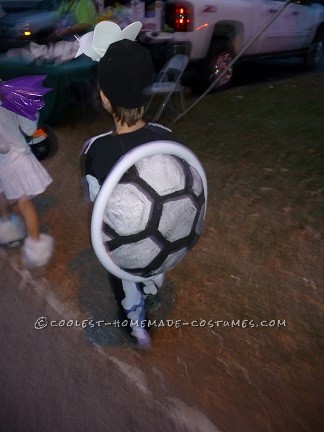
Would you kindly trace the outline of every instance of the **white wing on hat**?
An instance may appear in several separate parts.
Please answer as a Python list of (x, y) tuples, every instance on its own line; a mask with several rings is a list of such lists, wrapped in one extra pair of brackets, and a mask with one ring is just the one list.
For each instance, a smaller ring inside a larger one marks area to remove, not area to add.
[(89, 32), (82, 36), (79, 40), (79, 48), (76, 54), (75, 53), (75, 57), (77, 57), (84, 53), (86, 55), (95, 61), (99, 61), (100, 59), (97, 52), (92, 48), (92, 43), (94, 31), (91, 32)]
[(123, 39), (135, 40), (142, 26), (141, 22), (137, 21), (129, 25), (122, 30), (119, 25), (111, 21), (102, 21), (95, 26), (94, 31), (87, 33), (80, 38), (79, 41), (80, 46), (75, 56), (76, 58), (83, 53), (95, 61), (99, 61), (105, 54), (110, 44)]

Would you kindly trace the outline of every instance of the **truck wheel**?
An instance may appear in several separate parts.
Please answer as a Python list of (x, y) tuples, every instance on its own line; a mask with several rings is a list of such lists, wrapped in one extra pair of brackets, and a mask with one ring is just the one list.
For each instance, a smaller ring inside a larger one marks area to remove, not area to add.
[[(222, 39), (213, 41), (205, 58), (201, 63), (199, 67), (199, 80), (197, 89), (204, 92), (217, 77), (229, 64), (232, 60), (234, 55), (234, 51), (229, 40)], [(233, 69), (231, 66), (225, 73), (215, 86), (214, 90), (222, 90), (230, 86), (233, 76)]]
[(304, 62), (305, 66), (309, 69), (313, 69), (317, 67), (320, 63), (323, 55), (324, 43), (321, 41), (315, 41), (309, 46), (308, 51), (304, 58)]

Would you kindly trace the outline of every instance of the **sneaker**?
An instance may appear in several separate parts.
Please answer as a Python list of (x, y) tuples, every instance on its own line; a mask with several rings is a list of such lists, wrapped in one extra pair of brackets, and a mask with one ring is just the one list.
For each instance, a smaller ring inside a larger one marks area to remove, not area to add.
[(150, 351), (151, 349), (151, 339), (147, 331), (143, 329), (142, 328), (140, 332), (132, 332), (132, 334), (136, 339), (136, 343), (135, 347), (139, 350), (144, 351)]

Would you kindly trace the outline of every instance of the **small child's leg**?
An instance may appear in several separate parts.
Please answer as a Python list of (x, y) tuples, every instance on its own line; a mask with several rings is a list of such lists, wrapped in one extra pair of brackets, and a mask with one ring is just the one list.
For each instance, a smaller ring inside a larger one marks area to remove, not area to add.
[(163, 285), (164, 279), (164, 273), (162, 273), (160, 274), (155, 276), (150, 279), (146, 282), (144, 282), (144, 286), (143, 290), (145, 294), (150, 294), (154, 295), (157, 294), (159, 288)]
[(132, 334), (137, 340), (139, 348), (147, 350), (151, 348), (151, 341), (147, 331), (145, 329), (146, 312), (145, 307), (145, 296), (141, 288), (141, 284), (128, 281), (122, 280), (123, 289), (125, 294), (125, 298), (121, 302), (127, 316), (130, 321), (130, 325), (132, 330)]
[(39, 240), (39, 218), (36, 210), (31, 200), (27, 198), (21, 198), (17, 203), (18, 208), (24, 220), (26, 227), (27, 232), (30, 237), (34, 240)]
[(0, 216), (4, 219), (8, 219), (9, 217), (9, 212), (8, 203), (3, 193), (0, 193)]
[(40, 234), (40, 226), (38, 214), (31, 200), (27, 198), (23, 198), (18, 201), (17, 206), (23, 217), (26, 227), (28, 235), (25, 240), (22, 249), (22, 258), (25, 264), (29, 267), (41, 267), (47, 265), (53, 255), (54, 245), (54, 241), (52, 237), (44, 233)]
[(160, 289), (164, 282), (164, 274), (162, 273), (148, 280), (143, 282), (143, 291), (145, 295), (145, 301), (147, 310), (152, 314), (162, 306), (159, 295), (158, 290)]

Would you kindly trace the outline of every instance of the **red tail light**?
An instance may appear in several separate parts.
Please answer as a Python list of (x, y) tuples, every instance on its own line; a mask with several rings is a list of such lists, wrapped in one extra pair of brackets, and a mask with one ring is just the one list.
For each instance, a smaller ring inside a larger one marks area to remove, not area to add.
[(172, 3), (166, 4), (165, 17), (165, 23), (176, 31), (179, 32), (186, 32), (193, 31), (193, 7), (189, 2), (183, 1), (182, 2)]

